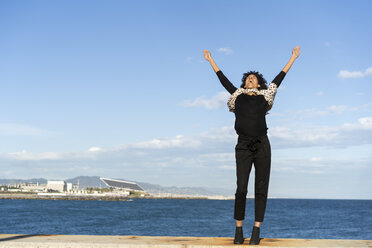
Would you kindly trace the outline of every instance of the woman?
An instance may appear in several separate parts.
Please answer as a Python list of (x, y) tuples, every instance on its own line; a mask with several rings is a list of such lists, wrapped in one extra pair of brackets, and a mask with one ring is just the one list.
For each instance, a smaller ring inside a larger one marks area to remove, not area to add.
[(255, 223), (253, 227), (250, 244), (259, 244), (260, 240), (259, 236), (261, 223), (263, 222), (266, 206), (271, 164), (271, 148), (267, 133), (266, 117), (267, 111), (271, 109), (277, 89), (294, 62), (300, 54), (300, 47), (298, 46), (292, 50), (292, 55), (289, 61), (283, 69), (267, 87), (266, 81), (261, 74), (255, 71), (251, 71), (243, 74), (242, 83), (240, 88), (236, 88), (224, 75), (221, 70), (217, 67), (208, 50), (204, 50), (204, 57), (211, 65), (225, 89), (231, 94), (228, 104), (229, 110), (235, 113), (235, 129), (238, 136), (238, 141), (235, 148), (237, 187), (235, 195), (234, 218), (236, 221), (236, 226), (234, 244), (242, 244), (244, 240), (242, 226), (245, 214), (246, 199), (249, 176), (253, 163), (255, 167)]

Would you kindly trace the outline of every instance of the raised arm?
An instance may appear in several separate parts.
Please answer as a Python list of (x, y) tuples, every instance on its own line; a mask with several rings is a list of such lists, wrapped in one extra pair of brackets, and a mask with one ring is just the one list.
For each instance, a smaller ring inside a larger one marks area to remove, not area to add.
[(214, 71), (217, 75), (221, 83), (227, 91), (231, 94), (233, 94), (236, 90), (237, 89), (225, 76), (222, 72), (217, 66), (214, 61), (209, 51), (207, 50), (203, 50), (205, 59), (209, 62), (212, 67)]
[(283, 79), (295, 60), (296, 60), (301, 52), (299, 52), (300, 48), (300, 46), (298, 46), (294, 48), (292, 52), (292, 56), (289, 61), (283, 69), (274, 79), (268, 86), (268, 88), (263, 90), (260, 90), (260, 94), (264, 95), (265, 98), (269, 105), (268, 109), (269, 111), (272, 107), (277, 90)]
[(274, 78), (275, 79), (271, 82), (274, 83), (275, 83), (277, 87), (279, 87), (286, 74), (283, 70)]
[(204, 55), (204, 58), (209, 62), (213, 69), (216, 73), (220, 70), (216, 64), (215, 63), (209, 51), (209, 50), (204, 49), (203, 51)]
[(300, 46), (296, 46), (292, 51), (292, 55), (290, 59), (283, 69), (282, 72), (283, 70), (286, 74), (288, 71), (291, 67), (295, 60), (297, 59), (301, 52), (298, 50), (300, 50)]

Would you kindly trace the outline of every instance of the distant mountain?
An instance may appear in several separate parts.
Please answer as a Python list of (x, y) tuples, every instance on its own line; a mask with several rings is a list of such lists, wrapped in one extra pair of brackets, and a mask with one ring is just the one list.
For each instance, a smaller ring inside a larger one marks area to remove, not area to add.
[(199, 195), (232, 195), (233, 193), (228, 190), (224, 189), (200, 187), (187, 187), (167, 186), (163, 186), (155, 184), (152, 184), (140, 182), (135, 182), (138, 184), (148, 192), (151, 193), (167, 193), (178, 194)]
[[(176, 194), (199, 195), (223, 195), (228, 196), (233, 194), (234, 192), (230, 190), (218, 188), (192, 187), (163, 186), (160, 185), (134, 181), (125, 179), (118, 179), (121, 180), (134, 182), (141, 186), (144, 190), (150, 193), (167, 193)], [(80, 188), (93, 187), (98, 187), (107, 188), (107, 186), (100, 180), (98, 176), (81, 176), (68, 179), (64, 181), (75, 184), (79, 184)], [(0, 179), (0, 185), (16, 184), (21, 183), (29, 182), (43, 184), (47, 184), (47, 179), (41, 178), (36, 179), (29, 179), (25, 180), (21, 179)]]
[(31, 179), (0, 179), (0, 185), (12, 185), (22, 183), (34, 183), (45, 184), (47, 183), (47, 179), (41, 178), (35, 178)]

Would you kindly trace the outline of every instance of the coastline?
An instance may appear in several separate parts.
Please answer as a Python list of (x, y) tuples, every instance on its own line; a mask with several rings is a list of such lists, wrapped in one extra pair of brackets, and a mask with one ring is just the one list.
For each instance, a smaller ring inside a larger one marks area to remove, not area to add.
[(231, 197), (215, 196), (203, 196), (181, 195), (166, 195), (158, 194), (160, 195), (137, 196), (107, 196), (93, 195), (95, 194), (89, 195), (72, 195), (74, 194), (68, 195), (40, 195), (33, 193), (0, 193), (0, 199), (12, 199), (17, 200), (15, 199), (30, 200), (72, 200), (89, 201), (93, 201), (97, 200), (102, 201), (129, 201), (132, 199), (199, 199), (222, 200), (231, 200)]
[[(183, 195), (167, 194), (155, 194), (143, 196), (112, 196), (88, 195), (62, 195), (64, 196), (52, 195), (48, 196), (44, 195), (38, 195), (34, 193), (0, 193), (0, 199), (17, 199), (40, 200), (88, 200), (111, 201), (127, 201), (131, 199), (195, 199), (218, 200), (234, 200), (234, 196), (227, 196), (213, 195), (209, 196), (187, 195)], [(372, 200), (372, 199), (346, 199), (332, 198), (328, 199), (318, 198), (304, 198), (272, 197), (268, 197), (268, 199), (281, 199), (304, 200), (361, 200), (368, 201)], [(254, 200), (254, 197), (247, 197), (247, 200)]]

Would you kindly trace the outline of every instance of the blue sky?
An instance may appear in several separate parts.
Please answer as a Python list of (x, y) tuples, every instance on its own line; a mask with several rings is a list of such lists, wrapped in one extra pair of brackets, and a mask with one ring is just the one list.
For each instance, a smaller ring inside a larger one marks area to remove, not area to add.
[[(0, 178), (29, 178), (38, 177), (64, 179), (82, 175), (121, 178), (165, 185), (218, 187), (235, 190), (235, 172), (234, 149), (237, 137), (233, 128), (234, 115), (228, 111), (226, 103), (228, 96), (208, 62), (203, 59), (203, 49), (209, 49), (217, 65), (236, 86), (240, 85), (242, 74), (250, 70), (259, 70), (269, 82), (280, 72), (288, 61), (295, 46), (300, 45), (302, 52), (282, 82), (267, 120), (272, 150), (272, 162), (269, 191), (271, 197), (372, 199), (372, 101), (370, 95), (372, 88), (372, 39), (369, 34), (372, 5), (369, 1), (111, 1), (0, 1)], [(253, 196), (254, 168), (250, 177), (248, 194)]]

